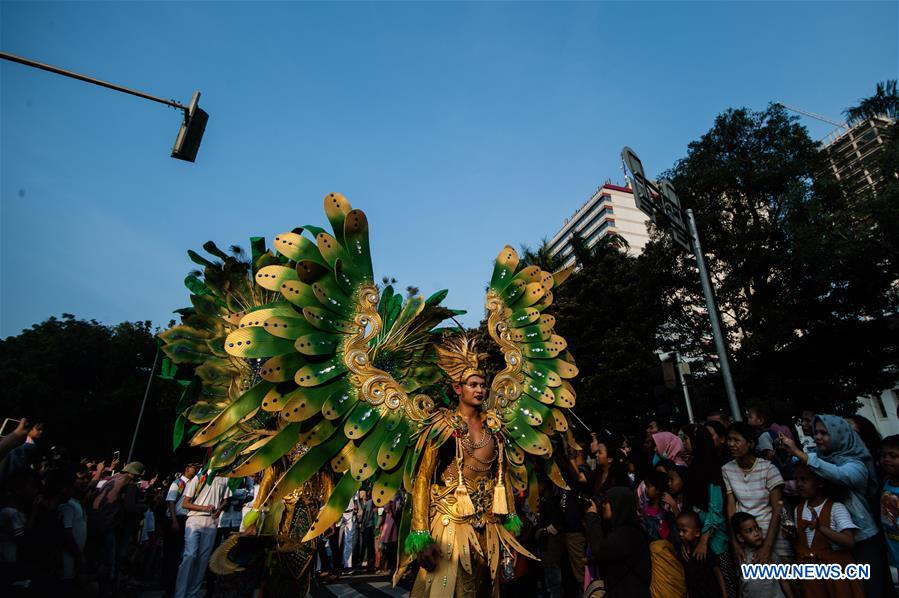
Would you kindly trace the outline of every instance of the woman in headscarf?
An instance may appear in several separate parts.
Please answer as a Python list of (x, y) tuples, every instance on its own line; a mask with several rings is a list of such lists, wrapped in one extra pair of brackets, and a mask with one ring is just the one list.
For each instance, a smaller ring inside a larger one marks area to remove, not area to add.
[(638, 521), (634, 494), (630, 489), (623, 487), (612, 487), (605, 494), (605, 501), (599, 506), (595, 502), (588, 508), (584, 518), (584, 526), (592, 557), (603, 573), (607, 598), (650, 598), (650, 588), (652, 569), (648, 542)]
[(861, 438), (842, 417), (831, 415), (817, 415), (814, 420), (814, 434), (817, 453), (807, 454), (789, 438), (782, 436), (778, 439), (779, 443), (820, 477), (848, 488), (850, 492), (849, 499), (844, 503), (858, 529), (853, 550), (854, 562), (870, 564), (870, 578), (865, 583), (865, 594), (871, 598), (895, 595), (886, 561), (886, 548), (883, 536), (879, 531), (869, 507), (869, 498), (879, 490), (873, 459)]
[(684, 459), (684, 447), (683, 443), (679, 437), (671, 432), (664, 431), (652, 434), (652, 438), (655, 446), (655, 453), (653, 459), (653, 466), (658, 465), (659, 461), (666, 460), (672, 461), (677, 465), (686, 466), (687, 464)]

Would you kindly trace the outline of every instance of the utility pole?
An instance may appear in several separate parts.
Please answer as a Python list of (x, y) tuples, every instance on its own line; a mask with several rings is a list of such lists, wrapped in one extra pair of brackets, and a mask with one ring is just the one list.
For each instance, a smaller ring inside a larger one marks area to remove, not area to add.
[(153, 363), (144, 394), (135, 428), (126, 463), (131, 463), (133, 455), (147, 400), (153, 378), (158, 360), (160, 351), (158, 346), (155, 354)]
[(711, 326), (720, 368), (733, 421), (743, 421), (733, 381), (729, 360), (727, 344), (720, 321), (716, 300), (701, 245), (694, 215), (691, 209), (686, 210), (686, 223), (680, 201), (671, 182), (665, 179), (655, 182), (646, 178), (642, 163), (634, 151), (628, 147), (624, 147), (621, 154), (626, 173), (632, 189), (637, 207), (651, 218), (653, 222), (669, 232), (677, 244), (687, 251), (692, 251), (696, 259)]
[(4, 52), (0, 52), (0, 58), (71, 78), (170, 106), (183, 111), (184, 115), (172, 152), (171, 157), (191, 162), (195, 161), (197, 152), (208, 120), (208, 114), (198, 106), (200, 91), (195, 91), (190, 104), (186, 106), (174, 100), (168, 100), (91, 77)]

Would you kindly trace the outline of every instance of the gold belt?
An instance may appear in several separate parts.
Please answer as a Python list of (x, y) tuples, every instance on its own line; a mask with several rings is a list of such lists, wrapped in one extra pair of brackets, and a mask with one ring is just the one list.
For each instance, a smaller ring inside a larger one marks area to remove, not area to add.
[(446, 520), (445, 525), (449, 523), (467, 523), (476, 528), (481, 528), (488, 523), (498, 522), (497, 516), (492, 512), (494, 489), (496, 481), (492, 476), (475, 480), (464, 479), (465, 485), (474, 506), (474, 515), (470, 516), (459, 515), (454, 494), (456, 483), (451, 480), (447, 485), (435, 484), (431, 485), (431, 520), (438, 513), (443, 515)]

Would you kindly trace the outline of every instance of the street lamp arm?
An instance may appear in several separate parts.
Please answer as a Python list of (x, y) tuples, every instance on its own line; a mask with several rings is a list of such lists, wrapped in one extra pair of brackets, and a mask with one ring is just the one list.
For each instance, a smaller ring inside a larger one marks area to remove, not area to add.
[(5, 52), (0, 52), (0, 58), (47, 71), (118, 91), (167, 105), (181, 110), (187, 115), (189, 111), (188, 107), (174, 100), (168, 100), (147, 94), (143, 92), (131, 89), (84, 75), (49, 65)]

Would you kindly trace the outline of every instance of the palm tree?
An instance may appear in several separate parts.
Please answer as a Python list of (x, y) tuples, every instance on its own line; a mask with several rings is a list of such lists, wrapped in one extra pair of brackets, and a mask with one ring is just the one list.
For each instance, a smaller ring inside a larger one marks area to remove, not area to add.
[(540, 246), (535, 250), (525, 245), (521, 245), (521, 263), (526, 266), (529, 265), (536, 265), (546, 271), (553, 272), (561, 267), (561, 260), (556, 256), (551, 254), (549, 240), (545, 236), (541, 241)]
[(893, 79), (877, 83), (875, 95), (862, 99), (857, 106), (846, 109), (843, 113), (849, 125), (854, 125), (866, 120), (879, 116), (884, 116), (895, 119), (899, 117), (899, 92), (897, 92), (897, 80)]

